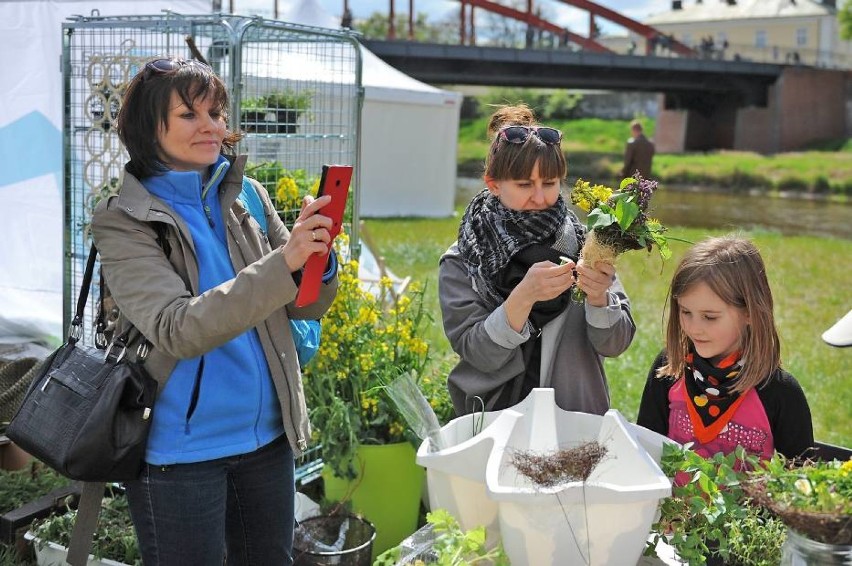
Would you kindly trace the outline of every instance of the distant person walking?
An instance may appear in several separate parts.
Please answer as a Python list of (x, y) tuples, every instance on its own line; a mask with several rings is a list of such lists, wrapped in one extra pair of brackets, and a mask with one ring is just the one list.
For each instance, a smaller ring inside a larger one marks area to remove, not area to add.
[(623, 168), (621, 172), (622, 177), (627, 177), (632, 175), (638, 170), (641, 175), (645, 178), (651, 178), (651, 173), (652, 161), (655, 151), (655, 145), (644, 135), (642, 126), (639, 121), (634, 120), (631, 124), (632, 137), (627, 142), (625, 147), (624, 164)]

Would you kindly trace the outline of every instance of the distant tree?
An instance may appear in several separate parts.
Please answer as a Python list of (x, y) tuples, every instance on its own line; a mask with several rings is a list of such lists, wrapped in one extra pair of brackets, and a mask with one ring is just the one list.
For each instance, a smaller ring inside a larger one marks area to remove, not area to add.
[[(458, 25), (452, 23), (449, 15), (445, 20), (430, 22), (426, 13), (418, 13), (415, 18), (414, 25), (414, 37), (415, 41), (445, 43), (456, 41), (458, 36)], [(387, 14), (377, 11), (370, 15), (367, 19), (355, 21), (355, 29), (364, 35), (365, 39), (386, 39), (388, 35), (389, 25)], [(395, 15), (395, 30), (397, 39), (408, 39), (408, 13), (399, 13)]]
[(838, 18), (841, 30), (840, 32), (843, 39), (852, 40), (852, 0), (847, 0), (838, 11)]
[[(386, 39), (387, 37), (389, 28), (387, 15), (380, 12), (375, 12), (364, 20), (355, 20), (355, 29), (361, 33), (367, 39)], [(404, 24), (405, 20), (399, 15), (397, 15), (397, 26)]]
[(534, 110), (538, 119), (543, 121), (554, 120), (563, 120), (573, 118), (577, 106), (582, 99), (582, 94), (565, 90), (518, 88), (497, 87), (488, 89), (485, 93), (476, 97), (476, 111), (479, 116), (485, 116), (493, 112), (496, 106), (517, 104), (523, 102)]
[[(534, 47), (542, 47), (544, 42), (550, 44), (550, 35), (545, 36), (540, 29), (530, 26), (524, 22), (483, 10), (477, 10), (477, 39), (481, 38), (486, 43), (502, 47), (514, 47), (521, 48), (528, 45)], [(524, 13), (527, 7), (527, 0), (510, 0), (500, 3)], [(536, 17), (546, 20), (553, 21), (553, 13), (546, 7), (537, 6), (535, 12)]]

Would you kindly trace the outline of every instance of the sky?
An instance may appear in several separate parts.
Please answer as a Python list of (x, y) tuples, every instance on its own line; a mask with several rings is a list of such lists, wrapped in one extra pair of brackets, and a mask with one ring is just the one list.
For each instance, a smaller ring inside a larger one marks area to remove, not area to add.
[[(669, 10), (671, 6), (671, 0), (598, 0), (598, 4), (640, 21), (649, 15)], [(552, 17), (553, 22), (585, 35), (588, 30), (588, 12), (570, 7), (556, 0), (541, 0), (541, 4)], [(458, 10), (459, 2), (452, 0), (413, 0), (415, 13), (427, 13), (430, 20), (442, 19)], [(259, 14), (265, 17), (272, 17), (275, 0), (222, 0), (223, 10), (227, 10), (230, 1), (234, 3), (234, 12), (241, 15)], [(363, 19), (378, 11), (385, 13), (389, 11), (390, 0), (349, 0), (349, 5), (356, 19)], [(334, 16), (339, 16), (343, 10), (343, 0), (319, 0), (320, 4)], [(610, 24), (604, 20), (598, 19), (598, 24), (605, 33), (623, 34), (623, 28)], [(393, 0), (396, 13), (409, 13), (409, 0)], [(285, 13), (287, 5), (300, 0), (278, 0), (279, 13)], [(507, 1), (501, 0), (505, 5), (509, 5)]]

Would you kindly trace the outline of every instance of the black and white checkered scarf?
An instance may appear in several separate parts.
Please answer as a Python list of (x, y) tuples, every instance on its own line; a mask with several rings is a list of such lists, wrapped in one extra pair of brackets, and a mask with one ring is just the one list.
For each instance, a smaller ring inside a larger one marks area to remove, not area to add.
[(517, 253), (532, 245), (546, 245), (575, 260), (585, 238), (585, 230), (573, 212), (569, 211), (561, 194), (553, 206), (542, 211), (520, 211), (506, 208), (495, 195), (484, 189), (473, 198), (466, 209), (459, 228), (458, 245), (460, 255), (466, 266), (475, 290), (491, 308), (495, 308), (505, 300), (506, 296), (498, 290), (498, 285), (503, 271)]

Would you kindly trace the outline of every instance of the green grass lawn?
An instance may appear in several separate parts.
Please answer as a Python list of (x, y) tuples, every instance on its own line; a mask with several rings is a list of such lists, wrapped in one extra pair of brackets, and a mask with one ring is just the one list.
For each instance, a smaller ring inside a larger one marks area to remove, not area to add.
[[(804, 237), (787, 237), (771, 232), (744, 232), (760, 249), (766, 262), (775, 300), (775, 315), (782, 343), (782, 358), (785, 366), (800, 382), (810, 402), (816, 438), (821, 441), (852, 447), (852, 388), (849, 383), (852, 350), (829, 347), (820, 338), (821, 333), (849, 309), (848, 278), (849, 259), (852, 255), (852, 241), (832, 238)], [(608, 360), (606, 364), (612, 396), (612, 405), (631, 420), (635, 420), (642, 389), (651, 363), (663, 344), (663, 309), (672, 271), (688, 244), (672, 242), (674, 257), (665, 264), (656, 256), (634, 251), (619, 258), (618, 270), (631, 299), (637, 332), (631, 347), (618, 358)], [(455, 217), (444, 219), (368, 219), (366, 225), (377, 249), (372, 251), (383, 256), (391, 270), (426, 285), (426, 305), (435, 320), (427, 336), (437, 360), (436, 371), (445, 373), (455, 358), (442, 331), (437, 295), (437, 266), (440, 255), (456, 238), (459, 219)], [(724, 232), (672, 227), (669, 234), (691, 241)]]

